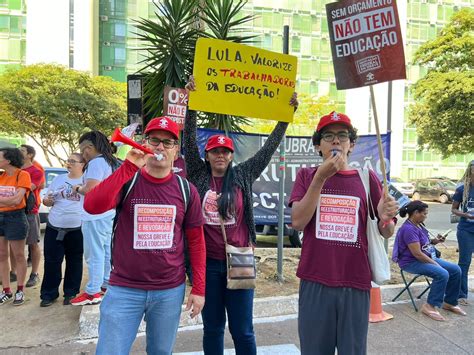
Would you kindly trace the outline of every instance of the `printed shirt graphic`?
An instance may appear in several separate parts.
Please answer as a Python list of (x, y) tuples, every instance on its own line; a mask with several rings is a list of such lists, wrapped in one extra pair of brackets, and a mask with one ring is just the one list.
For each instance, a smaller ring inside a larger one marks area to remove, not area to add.
[(49, 213), (48, 220), (51, 225), (58, 228), (75, 228), (81, 226), (81, 218), (83, 211), (83, 204), (84, 196), (76, 193), (72, 188), (75, 185), (82, 184), (82, 178), (73, 179), (68, 177), (68, 174), (63, 174), (55, 177), (48, 189), (47, 195), (54, 197), (54, 204)]
[(133, 249), (168, 249), (172, 247), (173, 243), (175, 219), (176, 219), (176, 206), (172, 205), (138, 204), (134, 205), (134, 236)]
[[(225, 245), (221, 229), (218, 211), (217, 198), (222, 189), (223, 181), (223, 177), (213, 177), (213, 186), (207, 192), (202, 202), (202, 212), (204, 220), (204, 230), (206, 246), (206, 254), (208, 258), (219, 260), (225, 260)], [(228, 244), (238, 247), (244, 247), (249, 245), (249, 231), (244, 219), (242, 190), (237, 188), (235, 192), (235, 215), (224, 221), (227, 239)]]
[[(212, 190), (208, 190), (204, 197), (202, 205), (202, 210), (204, 219), (204, 223), (208, 225), (216, 225), (220, 226), (220, 220), (218, 210), (218, 205), (217, 201), (218, 197), (218, 193)], [(233, 216), (229, 219), (224, 221), (224, 225), (235, 225), (235, 216)]]
[[(28, 192), (31, 187), (31, 179), (29, 174), (21, 169), (17, 169), (14, 174), (10, 176), (4, 171), (0, 173), (0, 190), (1, 196), (10, 197), (17, 193), (17, 188), (24, 188)], [(15, 206), (0, 207), (0, 212), (12, 211), (21, 209), (25, 207), (25, 198), (23, 198), (19, 204)]]
[(317, 209), (316, 220), (316, 238), (321, 239), (353, 243), (357, 241), (357, 236), (359, 221), (358, 212), (360, 204), (360, 199), (357, 197), (338, 195), (334, 195), (322, 194), (320, 198), (320, 202)]
[(136, 182), (123, 204), (118, 220), (113, 242), (112, 255), (113, 267), (110, 278), (111, 285), (149, 290), (167, 289), (175, 287), (185, 282), (184, 247), (184, 229), (193, 228), (203, 225), (200, 200), (199, 195), (194, 185), (190, 184), (191, 191), (187, 211), (185, 211), (183, 197), (176, 177), (172, 174), (164, 179), (157, 179), (149, 175), (143, 168)]
[[(297, 276), (301, 279), (322, 284), (331, 287), (350, 287), (365, 290), (370, 290), (371, 284), (371, 273), (368, 261), (367, 222), (367, 200), (365, 190), (357, 170), (340, 171), (328, 179), (327, 179), (321, 191), (320, 201), (311, 219), (305, 227), (301, 257), (297, 272)], [(298, 172), (289, 201), (290, 206), (299, 201), (305, 196), (318, 168), (301, 168)], [(370, 177), (371, 197), (373, 205), (376, 207), (382, 195), (381, 185), (375, 173), (370, 170)]]

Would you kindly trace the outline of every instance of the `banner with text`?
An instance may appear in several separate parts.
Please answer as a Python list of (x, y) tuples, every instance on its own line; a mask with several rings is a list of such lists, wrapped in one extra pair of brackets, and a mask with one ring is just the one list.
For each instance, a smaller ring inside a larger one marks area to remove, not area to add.
[(198, 38), (196, 48), (193, 74), (195, 78), (196, 90), (190, 93), (189, 108), (195, 110), (255, 118), (267, 119), (288, 122), (292, 122), (294, 110), (289, 104), (290, 99), (295, 89), (297, 66), (297, 57), (269, 51), (237, 43), (205, 38)]
[(163, 115), (170, 118), (178, 124), (182, 131), (184, 127), (184, 120), (185, 120), (188, 102), (188, 95), (186, 89), (180, 88), (174, 88), (167, 85), (164, 90), (163, 105)]
[[(254, 208), (254, 215), (256, 224), (278, 224), (279, 173), (280, 159), (278, 149), (274, 154), (269, 164), (264, 170), (253, 186)], [(299, 168), (317, 166), (322, 163), (322, 159), (315, 150), (310, 137), (287, 136), (285, 156), (286, 161), (285, 178), (285, 223), (290, 223), (290, 210), (288, 206), (288, 200)], [(350, 166), (357, 168), (369, 168), (373, 170), (382, 178), (376, 136), (372, 135), (363, 135), (358, 138), (355, 148), (349, 157)], [(230, 134), (235, 146), (234, 163), (242, 162), (253, 156), (264, 144), (268, 136), (252, 134)], [(201, 153), (203, 153), (205, 144), (209, 136), (219, 133), (218, 131), (205, 129), (198, 129), (198, 142)], [(382, 134), (381, 136), (387, 170), (388, 175), (390, 153), (390, 134)]]
[(339, 90), (361, 87), (388, 81), (406, 78), (404, 51), (397, 8), (395, 0), (343, 0), (327, 4), (326, 9), (336, 81), (336, 85)]

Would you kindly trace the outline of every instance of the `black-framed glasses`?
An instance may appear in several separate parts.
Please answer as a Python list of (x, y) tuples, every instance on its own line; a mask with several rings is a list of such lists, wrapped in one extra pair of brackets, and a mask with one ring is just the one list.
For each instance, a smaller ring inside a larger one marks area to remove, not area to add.
[(333, 142), (336, 136), (337, 136), (340, 142), (345, 142), (349, 140), (349, 132), (340, 132), (336, 133), (332, 132), (326, 132), (321, 135), (322, 139), (327, 142)]
[(161, 139), (154, 137), (147, 137), (146, 139), (147, 143), (153, 146), (158, 146), (162, 143), (164, 147), (164, 148), (169, 149), (173, 148), (174, 146), (178, 144), (178, 141), (173, 139)]

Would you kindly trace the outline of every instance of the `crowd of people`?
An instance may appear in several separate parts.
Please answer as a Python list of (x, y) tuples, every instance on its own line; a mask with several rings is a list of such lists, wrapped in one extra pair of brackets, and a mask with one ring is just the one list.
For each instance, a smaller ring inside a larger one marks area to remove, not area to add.
[[(266, 167), (284, 135), (288, 124), (278, 123), (262, 148), (246, 161), (234, 165), (235, 142), (226, 135), (214, 135), (208, 139), (201, 159), (196, 136), (196, 112), (188, 110), (183, 135), (184, 160), (179, 154), (179, 126), (167, 117), (153, 118), (145, 128), (143, 144), (153, 155), (135, 148), (130, 150), (123, 162), (116, 158), (108, 138), (99, 131), (88, 132), (79, 138), (79, 152), (71, 154), (66, 161), (67, 174), (57, 176), (49, 186), (42, 204), (51, 207), (44, 237), (44, 274), (40, 276), (39, 217), (40, 190), (44, 187), (44, 174), (35, 162), (35, 150), (30, 146), (0, 149), (0, 238), (0, 272), (3, 290), (0, 296), (0, 306), (12, 301), (15, 306), (25, 303), (25, 288), (41, 283), (41, 307), (49, 307), (60, 297), (61, 279), (64, 305), (80, 306), (101, 303), (97, 354), (129, 354), (141, 321), (145, 318), (147, 350), (149, 354), (170, 354), (173, 349), (185, 295), (186, 259), (192, 272), (192, 286), (185, 308), (195, 317), (202, 312), (203, 324), (203, 349), (206, 354), (223, 354), (225, 325), (227, 320), (237, 354), (256, 354), (256, 341), (253, 326), (254, 289), (228, 289), (226, 243), (238, 247), (256, 246), (256, 234), (253, 214), (252, 185)], [(293, 228), (305, 231), (297, 275), (300, 279), (298, 328), (302, 354), (351, 353), (366, 354), (370, 300), (371, 274), (368, 258), (367, 220), (376, 217), (380, 235), (388, 239), (394, 234), (397, 214), (408, 217), (397, 232), (393, 257), (406, 272), (428, 275), (433, 281), (427, 302), (421, 311), (434, 320), (446, 320), (436, 309), (440, 307), (460, 315), (467, 314), (459, 305), (467, 305), (467, 275), (474, 247), (474, 161), (466, 171), (463, 184), (454, 195), (453, 212), (462, 218), (458, 226), (459, 266), (436, 257), (433, 246), (443, 241), (442, 235), (430, 240), (424, 223), (429, 207), (418, 200), (400, 209), (394, 198), (384, 192), (376, 174), (370, 170), (368, 195), (357, 170), (349, 166), (348, 158), (357, 143), (357, 131), (349, 117), (343, 113), (333, 112), (322, 117), (312, 136), (312, 143), (323, 161), (319, 166), (299, 169), (289, 201)], [(331, 227), (330, 219), (322, 218), (342, 205), (353, 221), (344, 236), (327, 232)], [(85, 289), (80, 293), (84, 259), (88, 270), (88, 279)], [(31, 255), (31, 273), (27, 281), (26, 244)], [(298, 101), (295, 93), (288, 101), (296, 110)], [(191, 77), (185, 89), (195, 91), (195, 83)], [(10, 286), (13, 274), (17, 284), (15, 294)], [(65, 258), (64, 276), (61, 268)]]

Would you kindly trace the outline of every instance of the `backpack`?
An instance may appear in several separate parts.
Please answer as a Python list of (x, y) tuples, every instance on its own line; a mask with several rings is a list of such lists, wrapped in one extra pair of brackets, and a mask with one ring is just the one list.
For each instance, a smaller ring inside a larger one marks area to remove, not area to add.
[[(27, 191), (24, 196), (25, 200), (25, 207), (24, 209), (26, 214), (30, 214), (37, 205), (36, 197), (35, 196), (33, 191)], [(18, 183), (20, 172), (17, 175), (16, 183), (17, 182)]]
[[(140, 170), (138, 170), (133, 177), (133, 178), (124, 184), (121, 190), (121, 194), (120, 199), (115, 209), (116, 213), (114, 218), (112, 230), (111, 249), (113, 249), (115, 231), (118, 223), (118, 219), (122, 209), (124, 201), (129, 194), (131, 190), (135, 184), (137, 179), (140, 174)], [(189, 204), (190, 198), (190, 186), (188, 180), (176, 174), (175, 175), (177, 179), (184, 202), (184, 212), (186, 213)], [(111, 254), (111, 263), (113, 267), (112, 256), (112, 252)], [(185, 246), (185, 250), (187, 249)]]

